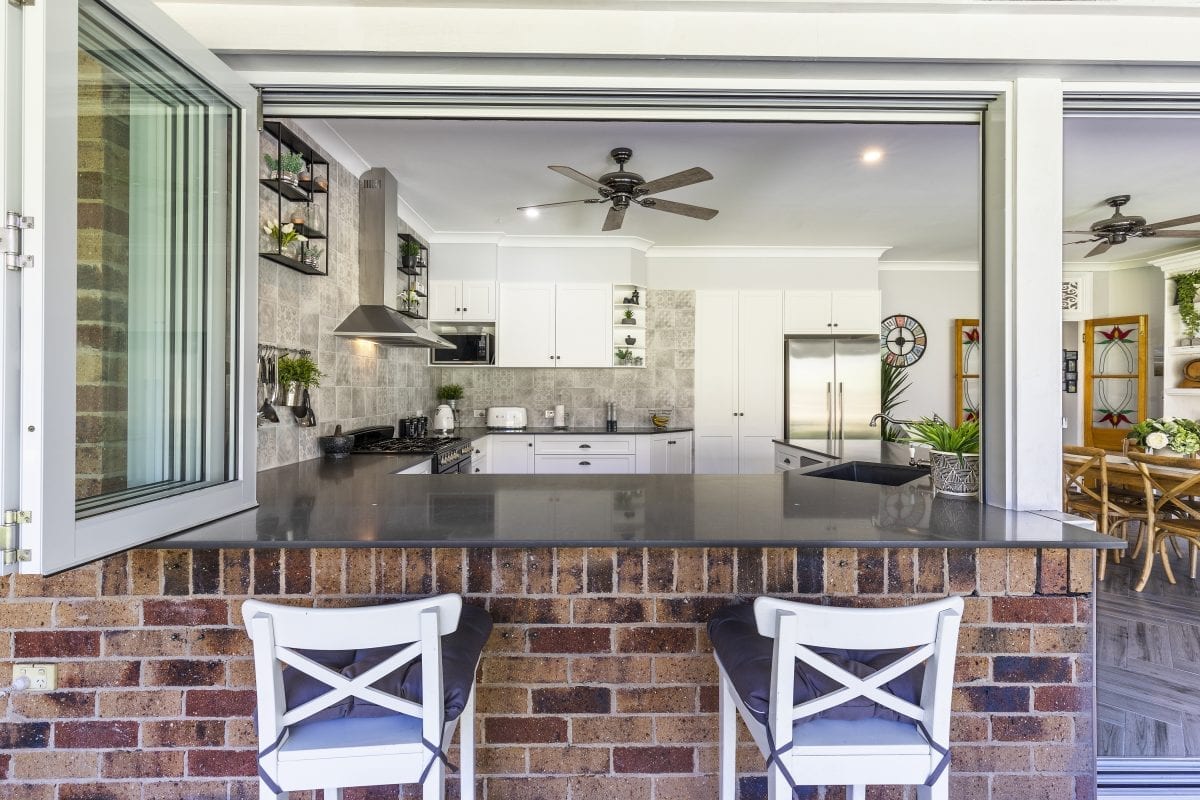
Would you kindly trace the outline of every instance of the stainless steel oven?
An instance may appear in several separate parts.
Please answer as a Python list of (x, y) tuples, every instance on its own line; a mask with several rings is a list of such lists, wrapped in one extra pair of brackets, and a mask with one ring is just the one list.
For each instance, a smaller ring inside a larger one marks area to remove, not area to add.
[(432, 358), (434, 364), (493, 364), (495, 357), (495, 334), (482, 333), (447, 333), (440, 335), (454, 345), (454, 349), (433, 349)]

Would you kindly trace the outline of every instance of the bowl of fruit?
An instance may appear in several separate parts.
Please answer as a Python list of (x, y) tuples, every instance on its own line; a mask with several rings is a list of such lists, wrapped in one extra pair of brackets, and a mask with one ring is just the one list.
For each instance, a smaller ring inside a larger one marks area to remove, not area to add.
[(651, 422), (655, 428), (665, 428), (669, 425), (672, 409), (667, 408), (661, 409), (651, 409), (650, 414)]

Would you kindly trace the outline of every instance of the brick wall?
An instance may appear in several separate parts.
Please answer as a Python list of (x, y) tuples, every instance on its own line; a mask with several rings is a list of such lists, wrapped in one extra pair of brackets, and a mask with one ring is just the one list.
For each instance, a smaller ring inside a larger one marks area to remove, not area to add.
[[(136, 550), (49, 578), (26, 576), (3, 580), (0, 631), (4, 675), (11, 660), (60, 660), (60, 691), (7, 697), (0, 738), (0, 798), (156, 800), (255, 797), (252, 668), (248, 641), (236, 621), (245, 596), (330, 606), (353, 605), (434, 591), (463, 592), (471, 602), (487, 606), (497, 624), (479, 672), (479, 797), (489, 800), (682, 800), (716, 796), (717, 737), (715, 669), (702, 623), (714, 609), (738, 596), (769, 594), (851, 605), (904, 603), (956, 593), (967, 595), (954, 704), (951, 796), (957, 800), (1088, 800), (1093, 797), (1092, 553), (1060, 550), (550, 549), (391, 549)], [(765, 798), (762, 761), (742, 731), (741, 797)], [(398, 797), (396, 786), (346, 793), (357, 800)], [(874, 800), (914, 797), (912, 791), (878, 786), (867, 795)], [(843, 798), (841, 787), (808, 793), (807, 798)]]
[(81, 50), (79, 56), (78, 136), (78, 278), (76, 367), (77, 371), (76, 498), (83, 499), (126, 488), (128, 375), (127, 340), (129, 277), (129, 101), (128, 90), (112, 72)]

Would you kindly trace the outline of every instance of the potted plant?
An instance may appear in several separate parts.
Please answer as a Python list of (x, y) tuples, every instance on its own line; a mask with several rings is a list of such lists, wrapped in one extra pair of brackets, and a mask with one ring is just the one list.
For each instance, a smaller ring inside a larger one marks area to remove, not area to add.
[(299, 175), (305, 168), (305, 161), (298, 153), (282, 153), (278, 159), (268, 154), (264, 155), (264, 160), (270, 172), (270, 179), (285, 182), (295, 186), (299, 185)]
[(631, 350), (623, 349), (617, 349), (615, 352), (616, 357), (622, 365), (627, 364), (632, 354)]
[(402, 295), (402, 301), (404, 309), (415, 315), (419, 313), (419, 308), (421, 299), (414, 288), (407, 288)]
[(935, 493), (962, 496), (977, 495), (979, 490), (979, 423), (969, 419), (956, 427), (940, 419), (923, 418), (907, 426), (909, 434), (902, 441), (931, 447), (930, 460), (931, 476)]
[(1154, 454), (1182, 457), (1194, 457), (1200, 449), (1200, 423), (1187, 418), (1159, 418), (1143, 420), (1132, 426), (1127, 439)]
[(1186, 344), (1194, 344), (1193, 340), (1200, 334), (1200, 311), (1196, 306), (1197, 294), (1200, 287), (1200, 270), (1176, 275), (1172, 277), (1176, 287), (1176, 300), (1182, 326), (1182, 336)]
[(302, 354), (295, 356), (282, 356), (278, 362), (278, 381), (284, 387), (285, 393), (284, 404), (288, 406), (298, 406), (301, 402), (303, 389), (319, 386), (320, 379), (323, 375), (318, 368), (316, 363), (306, 354)]
[(270, 241), (270, 247), (280, 254), (295, 257), (295, 252), (299, 245), (307, 242), (307, 238), (295, 231), (295, 227), (290, 223), (281, 224), (273, 221), (264, 225), (263, 229)]
[(401, 260), (402, 266), (408, 269), (412, 269), (418, 266), (421, 252), (421, 247), (420, 243), (414, 240), (404, 240), (401, 246)]
[(320, 258), (323, 253), (322, 248), (315, 246), (306, 246), (303, 251), (302, 261), (307, 265), (314, 268), (318, 266)]
[(464, 391), (462, 386), (457, 384), (446, 384), (438, 387), (436, 394), (439, 402), (449, 405), (452, 410), (457, 411), (457, 402), (462, 399), (464, 395)]
[(626, 345), (632, 346), (636, 344), (637, 340), (636, 338), (630, 335), (631, 336), (626, 336), (624, 340)]
[(621, 324), (630, 325), (636, 325), (636, 320), (634, 317), (633, 311), (631, 309), (627, 309), (624, 313), (624, 317), (620, 320)]

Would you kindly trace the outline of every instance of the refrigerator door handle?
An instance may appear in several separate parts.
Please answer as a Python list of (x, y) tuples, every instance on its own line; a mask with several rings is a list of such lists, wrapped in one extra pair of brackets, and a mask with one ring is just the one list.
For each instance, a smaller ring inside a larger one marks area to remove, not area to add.
[(844, 383), (838, 382), (838, 399), (839, 403), (838, 416), (839, 425), (838, 430), (839, 439), (844, 439), (844, 417), (845, 411), (844, 388)]
[(827, 382), (827, 439), (832, 439), (834, 409), (832, 395), (832, 382)]

